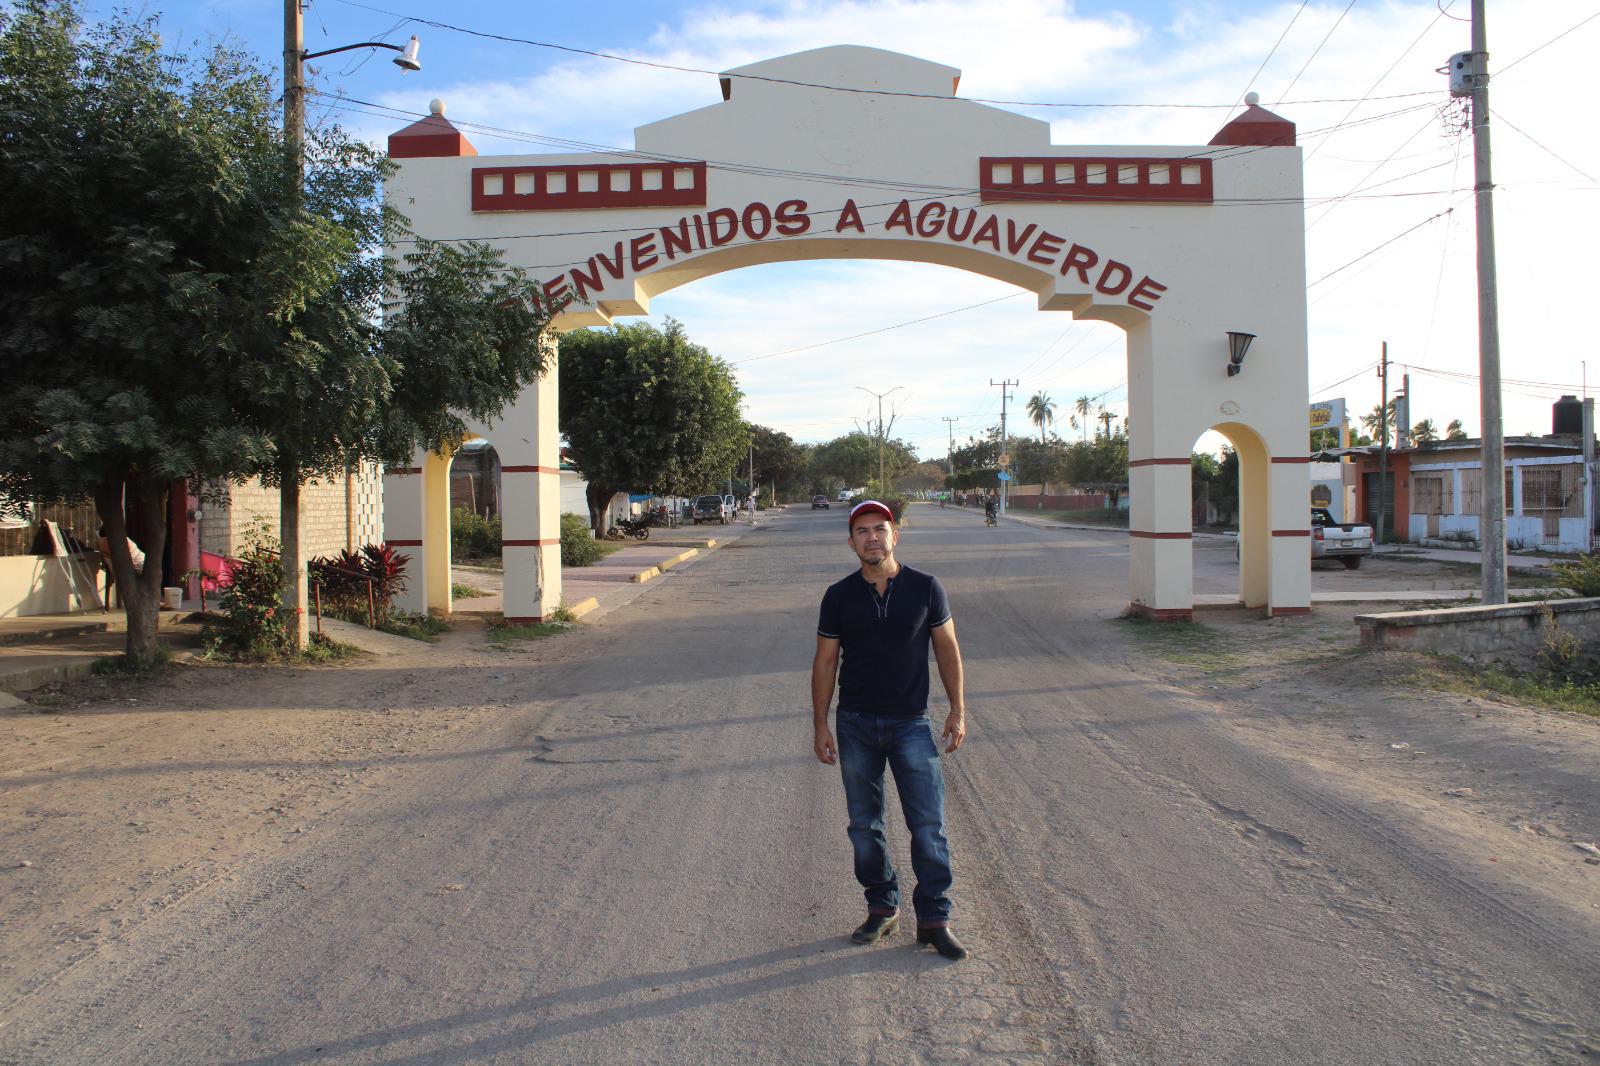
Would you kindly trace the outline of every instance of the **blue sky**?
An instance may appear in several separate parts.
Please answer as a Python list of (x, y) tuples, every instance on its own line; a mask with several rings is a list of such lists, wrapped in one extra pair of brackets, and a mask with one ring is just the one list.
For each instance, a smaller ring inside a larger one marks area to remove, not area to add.
[[(406, 0), (314, 0), (304, 16), (308, 49), (420, 36), (423, 71), (401, 77), (386, 52), (344, 54), (314, 64), (323, 106), (312, 111), (378, 141), (442, 97), (453, 120), (512, 131), (510, 136), (468, 133), (482, 154), (558, 151), (540, 138), (631, 148), (633, 127), (717, 101), (715, 77), (646, 67), (481, 36), (498, 34), (712, 72), (829, 43), (870, 44), (960, 67), (962, 96), (1075, 104), (1158, 104), (1133, 110), (1019, 106), (1012, 109), (1051, 121), (1056, 144), (1205, 144), (1249, 87), (1299, 128), (1306, 161), (1312, 398), (1344, 397), (1358, 413), (1378, 403), (1374, 365), (1382, 341), (1412, 375), (1413, 419), (1459, 420), (1478, 432), (1471, 143), (1435, 69), (1468, 44), (1467, 0), (1291, 0), (1281, 3), (1169, 3), (925, 0), (550, 5)], [(990, 378), (1021, 378), (1021, 399), (1041, 389), (1057, 400), (1059, 433), (1077, 395), (1125, 414), (1125, 364), (1120, 331), (1034, 310), (1031, 300), (1001, 283), (944, 268), (890, 263), (810, 263), (757, 267), (698, 282), (655, 299), (653, 318), (678, 317), (694, 338), (737, 365), (749, 418), (813, 441), (850, 431), (871, 402), (854, 387), (899, 387), (896, 432), (933, 457), (945, 451), (945, 416), (956, 417), (958, 439), (998, 421), (999, 395)], [(1600, 35), (1600, 0), (1489, 0), (1497, 219), (1507, 433), (1548, 432), (1551, 400), (1579, 388), (1588, 354), (1600, 357), (1590, 314), (1600, 236), (1600, 150), (1583, 83)], [(282, 15), (276, 4), (177, 2), (157, 9), (170, 44), (227, 37), (280, 70)], [(809, 345), (806, 353), (740, 362)]]

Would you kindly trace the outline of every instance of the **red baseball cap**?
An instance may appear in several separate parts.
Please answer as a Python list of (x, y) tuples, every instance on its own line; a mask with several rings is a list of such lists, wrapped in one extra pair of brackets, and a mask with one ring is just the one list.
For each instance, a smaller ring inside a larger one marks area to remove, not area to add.
[(855, 518), (865, 513), (875, 512), (880, 513), (892, 523), (895, 521), (893, 513), (887, 505), (875, 500), (865, 500), (852, 508), (849, 514), (849, 525), (853, 528)]

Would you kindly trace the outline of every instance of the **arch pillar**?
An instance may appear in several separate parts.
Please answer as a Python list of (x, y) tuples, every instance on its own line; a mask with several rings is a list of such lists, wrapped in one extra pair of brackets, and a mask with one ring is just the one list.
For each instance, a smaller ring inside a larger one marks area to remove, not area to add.
[(554, 334), (547, 332), (540, 341), (546, 356), (546, 373), (522, 392), (492, 428), (481, 433), (492, 443), (501, 458), (502, 508), (503, 613), (508, 624), (540, 623), (553, 615), (563, 596), (560, 551), (560, 452), (558, 422), (558, 349)]
[(1270, 586), (1266, 612), (1271, 615), (1309, 613), (1311, 590), (1309, 508), (1309, 457), (1302, 455), (1273, 455), (1266, 476), (1269, 486), (1268, 510), (1270, 514), (1271, 536)]

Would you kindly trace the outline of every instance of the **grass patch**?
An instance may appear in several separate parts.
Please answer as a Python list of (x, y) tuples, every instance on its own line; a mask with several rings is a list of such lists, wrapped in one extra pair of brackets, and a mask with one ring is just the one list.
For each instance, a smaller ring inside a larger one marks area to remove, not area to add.
[(456, 599), (463, 599), (490, 597), (492, 593), (467, 585), (459, 583), (452, 583), (452, 597)]
[(1016, 513), (1062, 523), (1102, 526), (1110, 528), (1129, 528), (1129, 512), (1121, 510), (1049, 510), (1037, 511), (1024, 507), (1013, 509)]
[(389, 615), (377, 625), (378, 630), (400, 636), (431, 643), (437, 642), (438, 637), (452, 628), (448, 620), (439, 616), (396, 611), (391, 611)]
[(150, 658), (134, 658), (124, 654), (97, 659), (90, 666), (91, 673), (103, 678), (136, 681), (146, 681), (158, 675), (171, 663), (171, 652), (164, 646), (158, 645)]
[(501, 622), (489, 627), (487, 634), (490, 643), (503, 648), (517, 643), (538, 640), (561, 633), (570, 632), (576, 627), (576, 617), (565, 604), (558, 606), (549, 614), (544, 622), (516, 624)]
[(1238, 657), (1225, 649), (1227, 639), (1217, 631), (1198, 622), (1161, 622), (1138, 616), (1130, 616), (1124, 620), (1130, 630), (1148, 651), (1172, 662), (1198, 667), (1209, 672), (1219, 671), (1240, 665)]
[(1492, 692), (1546, 708), (1573, 712), (1600, 718), (1600, 682), (1582, 682), (1563, 681), (1515, 673), (1495, 667), (1476, 667), (1457, 661), (1439, 658), (1440, 669), (1427, 679), (1436, 687), (1468, 695), (1479, 695), (1486, 689)]

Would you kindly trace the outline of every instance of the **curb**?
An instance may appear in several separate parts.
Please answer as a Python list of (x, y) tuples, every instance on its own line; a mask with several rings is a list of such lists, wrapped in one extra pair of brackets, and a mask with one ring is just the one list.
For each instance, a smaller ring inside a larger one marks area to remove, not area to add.
[[(628, 580), (633, 583), (644, 583), (657, 577), (674, 566), (697, 556), (701, 550), (697, 548), (690, 548), (666, 559), (649, 568), (633, 573)], [(708, 547), (715, 542), (708, 541)]]

